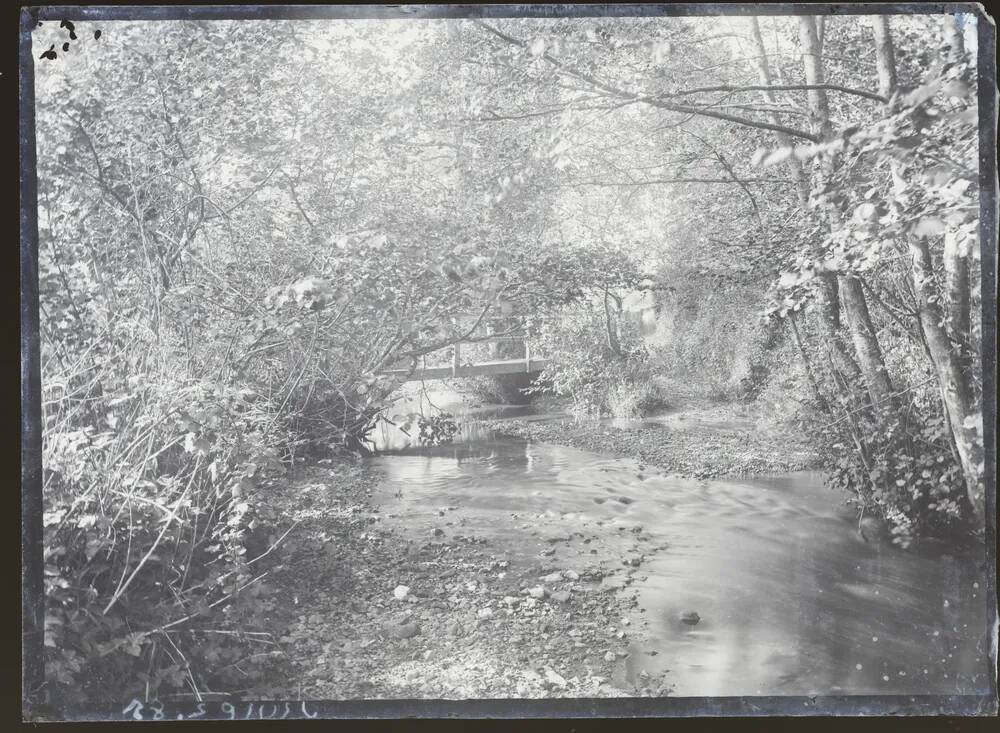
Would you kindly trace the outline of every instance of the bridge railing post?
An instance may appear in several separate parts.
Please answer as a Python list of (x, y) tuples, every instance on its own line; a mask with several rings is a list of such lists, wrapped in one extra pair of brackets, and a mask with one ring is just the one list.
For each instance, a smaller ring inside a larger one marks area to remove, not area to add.
[(452, 364), (452, 376), (457, 378), (460, 367), (460, 363), (461, 343), (455, 343), (454, 346)]
[(524, 343), (525, 353), (525, 372), (531, 372), (531, 357), (530, 344), (526, 339)]

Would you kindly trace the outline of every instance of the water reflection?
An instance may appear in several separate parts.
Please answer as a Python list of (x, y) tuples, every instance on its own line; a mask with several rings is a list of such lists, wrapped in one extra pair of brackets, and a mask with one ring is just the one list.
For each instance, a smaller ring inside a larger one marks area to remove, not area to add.
[[(580, 570), (593, 563), (592, 543), (602, 542), (603, 553), (616, 558), (648, 547), (666, 545), (637, 570), (634, 589), (646, 626), (633, 644), (623, 672), (634, 682), (642, 671), (652, 674), (669, 669), (674, 694), (695, 696), (821, 694), (954, 694), (986, 691), (984, 564), (970, 557), (945, 554), (934, 548), (908, 552), (865, 544), (858, 535), (851, 515), (823, 485), (821, 475), (805, 473), (744, 481), (681, 480), (639, 469), (633, 460), (609, 458), (565, 447), (497, 439), (474, 424), (465, 424), (460, 443), (429, 449), (406, 448), (399, 454), (373, 458), (385, 476), (379, 500), (405, 531), (426, 534), (445, 523), (448, 532), (500, 537), (529, 563), (547, 548), (559, 548), (552, 562)], [(695, 627), (680, 622), (682, 613), (696, 610), (702, 619)]]

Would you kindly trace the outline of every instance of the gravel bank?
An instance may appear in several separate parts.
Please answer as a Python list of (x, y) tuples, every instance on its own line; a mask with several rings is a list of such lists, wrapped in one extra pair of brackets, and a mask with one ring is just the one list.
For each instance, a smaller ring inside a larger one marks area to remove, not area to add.
[(306, 469), (267, 500), (282, 509), (287, 520), (300, 522), (283, 545), (271, 577), (285, 600), (272, 619), (278, 651), (271, 653), (282, 670), (244, 694), (249, 700), (256, 696), (299, 699), (612, 697), (667, 694), (670, 686), (662, 679), (643, 679), (637, 688), (624, 681), (622, 670), (639, 612), (626, 590), (644, 559), (637, 557), (625, 567), (619, 558), (593, 557), (593, 567), (581, 573), (559, 568), (555, 558), (541, 558), (535, 563), (510, 562), (504, 547), (459, 534), (428, 537), (425, 542), (408, 541), (387, 528), (368, 498), (378, 476), (361, 464), (337, 464)]
[(821, 469), (821, 460), (801, 438), (790, 432), (761, 428), (751, 418), (735, 419), (723, 409), (709, 408), (676, 414), (662, 420), (618, 427), (607, 422), (565, 420), (540, 422), (517, 420), (501, 420), (490, 423), (489, 427), (502, 436), (559, 444), (620, 457), (630, 457), (675, 475), (702, 479), (729, 476), (740, 476)]

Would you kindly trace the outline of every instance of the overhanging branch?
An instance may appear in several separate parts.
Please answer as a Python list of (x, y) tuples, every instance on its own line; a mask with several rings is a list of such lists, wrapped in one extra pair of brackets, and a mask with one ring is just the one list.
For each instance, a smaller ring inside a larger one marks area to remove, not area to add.
[[(632, 93), (600, 80), (591, 75), (568, 66), (546, 52), (539, 56), (557, 69), (582, 81), (614, 97), (631, 102), (639, 102), (670, 111), (714, 118), (749, 127), (783, 133), (790, 136), (819, 143), (820, 137), (809, 132), (773, 123), (745, 118), (701, 107), (676, 103), (665, 100), (664, 95), (651, 96)], [(482, 20), (476, 19), (472, 22), (508, 43), (523, 48), (528, 48), (528, 43), (502, 32)]]

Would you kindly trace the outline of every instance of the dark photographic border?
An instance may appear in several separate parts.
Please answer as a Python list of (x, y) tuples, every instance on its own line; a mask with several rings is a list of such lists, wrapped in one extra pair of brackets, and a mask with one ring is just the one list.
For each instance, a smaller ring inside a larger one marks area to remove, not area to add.
[(125, 705), (37, 706), (31, 702), (44, 680), (44, 618), (41, 467), (42, 444), (37, 253), (38, 249), (34, 66), (37, 54), (32, 47), (32, 32), (38, 20), (104, 21), (316, 19), (628, 17), (740, 15), (838, 15), (971, 13), (978, 17), (978, 69), (980, 168), (980, 230), (982, 273), (982, 355), (986, 506), (985, 546), (987, 627), (990, 643), (989, 694), (894, 696), (820, 696), (510, 699), (429, 700), (425, 699), (212, 703), (172, 705), (156, 719), (400, 718), (404, 717), (531, 718), (866, 715), (996, 715), (997, 709), (996, 503), (996, 425), (997, 128), (996, 27), (981, 5), (971, 3), (783, 4), (690, 4), (490, 5), (346, 5), (56, 6), (21, 9), (19, 22), (20, 300), (22, 691), (22, 719), (28, 721), (81, 721), (153, 719), (154, 710), (127, 710)]

